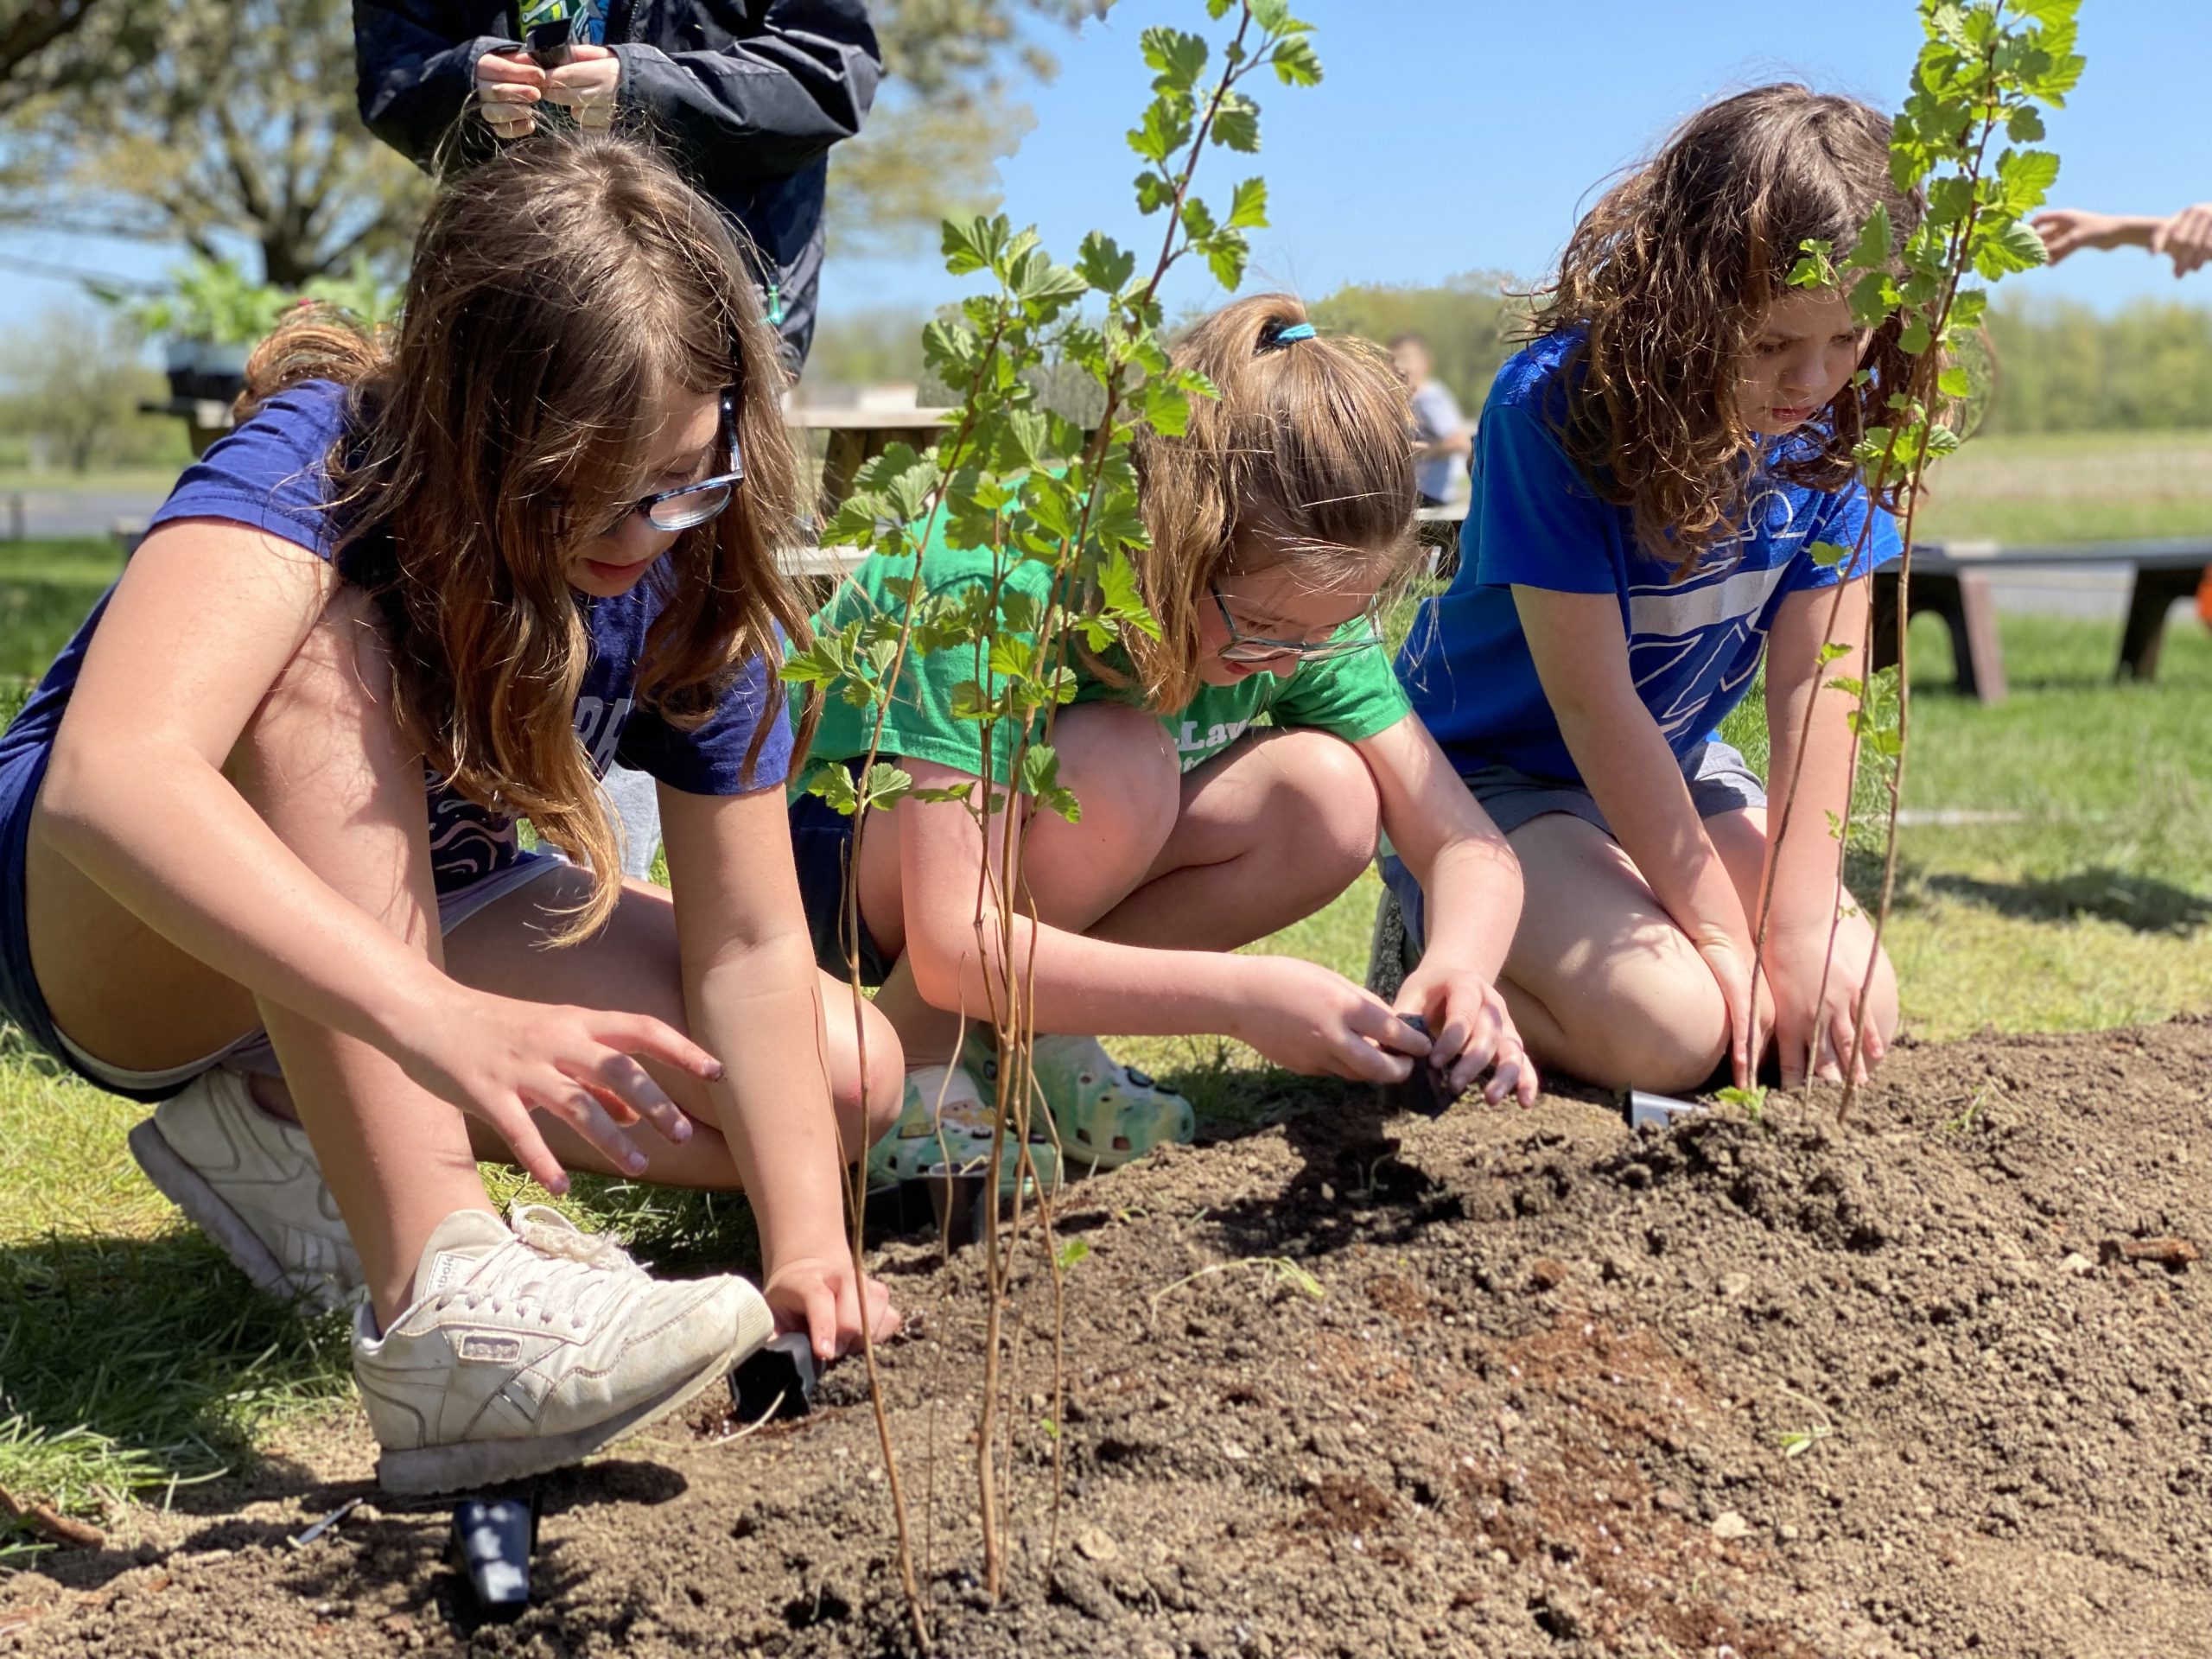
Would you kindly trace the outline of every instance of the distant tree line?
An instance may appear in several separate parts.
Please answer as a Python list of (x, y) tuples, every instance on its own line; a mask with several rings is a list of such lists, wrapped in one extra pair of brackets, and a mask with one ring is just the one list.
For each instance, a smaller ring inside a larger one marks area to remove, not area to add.
[[(1980, 431), (1991, 434), (2212, 427), (2212, 306), (2145, 299), (2104, 315), (2081, 303), (2031, 297), (1997, 306), (1988, 323), (1986, 356), (1971, 364), (1982, 391)], [(1517, 322), (1529, 305), (1516, 283), (1495, 273), (1469, 273), (1433, 286), (1351, 285), (1310, 303), (1322, 327), (1360, 334), (1381, 343), (1409, 331), (1427, 340), (1439, 377), (1471, 416), (1478, 410), (1498, 366), (1516, 347)], [(920, 383), (923, 402), (942, 401), (944, 391), (928, 383), (920, 359), (918, 311), (880, 308), (825, 317), (809, 378), (844, 383), (911, 379)]]

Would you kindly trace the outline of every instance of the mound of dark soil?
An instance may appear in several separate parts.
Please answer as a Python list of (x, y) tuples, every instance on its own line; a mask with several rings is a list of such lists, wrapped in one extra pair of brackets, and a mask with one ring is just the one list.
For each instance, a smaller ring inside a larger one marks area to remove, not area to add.
[[(1065, 1403), (1052, 1421), (1048, 1277), (1033, 1268), (1020, 1287), (1006, 1599), (995, 1607), (979, 1583), (972, 1438), (982, 1341), (976, 1264), (899, 1245), (881, 1263), (921, 1329), (880, 1356), (937, 1649), (950, 1656), (2029, 1656), (2089, 1659), (2212, 1654), (2212, 1378), (2204, 1362), (2212, 1293), (2193, 1247), (2212, 1243), (2212, 1024), (2181, 1022), (2150, 1030), (1905, 1048), (1841, 1126), (1827, 1104), (1787, 1102), (1637, 1139), (1599, 1105), (1548, 1098), (1533, 1113), (1463, 1109), (1439, 1122), (1379, 1118), (1358, 1103), (1247, 1139), (1172, 1153), (1080, 1188), (1060, 1227), (1089, 1250), (1067, 1273)], [(364, 1486), (365, 1434), (288, 1465), (291, 1478), (133, 1555), (62, 1556), (0, 1588), (0, 1652), (141, 1654), (898, 1655), (912, 1650), (874, 1423), (855, 1363), (832, 1375), (833, 1409), (734, 1440), (712, 1413), (629, 1455), (548, 1481), (537, 1605), (515, 1625), (475, 1627), (438, 1552), (442, 1517), (365, 1509), (316, 1544), (293, 1552), (283, 1535)]]

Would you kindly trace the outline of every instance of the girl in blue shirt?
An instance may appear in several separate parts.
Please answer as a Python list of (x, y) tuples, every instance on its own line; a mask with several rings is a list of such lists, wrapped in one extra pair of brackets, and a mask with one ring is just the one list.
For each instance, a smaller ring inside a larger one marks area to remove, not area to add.
[[(720, 214), (652, 154), (612, 139), (543, 135), (444, 187), (420, 234), (396, 340), (298, 313), (254, 354), (240, 426), (185, 474), (124, 574), (0, 741), (0, 1012), (92, 1083), (160, 1107), (130, 1137), (147, 1173), (264, 1287), (327, 1303), (359, 1293), (353, 1357), (389, 1487), (418, 1491), (486, 1484), (568, 1463), (710, 1388), (777, 1323), (807, 1331), (823, 1356), (896, 1318), (849, 1255), (838, 1168), (897, 1115), (900, 1054), (887, 1023), (867, 1014), (868, 1090), (849, 1006), (815, 969), (782, 801), (792, 744), (773, 670), (779, 629), (804, 636), (805, 615), (774, 565), (798, 495), (772, 336)], [(548, 1210), (492, 1214), (475, 1160), (511, 1156), (556, 1192), (570, 1167), (748, 1191), (760, 1229), (764, 1293), (731, 1277), (664, 1283)], [(616, 757), (658, 779), (674, 893), (626, 883), (594, 779)]]
[[(1414, 705), (1520, 857), (1528, 899), (1499, 986), (1534, 1058), (1597, 1083), (1667, 1090), (1695, 1088), (1723, 1065), (1747, 1084), (1772, 1039), (1786, 1083), (1878, 1061), (1897, 1024), (1895, 978), (1841, 882), (1840, 850), (1828, 827), (1850, 792), (1850, 700), (1826, 683), (1863, 675), (1871, 573), (1899, 550), (1891, 512), (1869, 499), (1851, 452), (1904, 372), (1893, 321), (1872, 334), (1856, 329), (1840, 291), (1787, 285), (1805, 239), (1849, 247), (1877, 204), (1904, 235), (1920, 213), (1888, 182), (1888, 121), (1860, 103), (1780, 84), (1727, 98), (1691, 118), (1650, 162), (1613, 187), (1575, 230), (1528, 344), (1498, 374), (1480, 420), (1459, 572), (1450, 590), (1424, 608), (1399, 663)], [(1773, 800), (1715, 730), (1764, 661)], [(1421, 925), (1418, 890), (1385, 861), (1414, 941)], [(1865, 1046), (1853, 1055), (1853, 1006), (1873, 963)], [(1842, 563), (1815, 557), (1821, 543), (1859, 550)], [(1769, 832), (1788, 808), (1791, 830), (1780, 847)], [(1764, 948), (1753, 945), (1765, 893)], [(1850, 649), (1823, 664), (1827, 639)]]

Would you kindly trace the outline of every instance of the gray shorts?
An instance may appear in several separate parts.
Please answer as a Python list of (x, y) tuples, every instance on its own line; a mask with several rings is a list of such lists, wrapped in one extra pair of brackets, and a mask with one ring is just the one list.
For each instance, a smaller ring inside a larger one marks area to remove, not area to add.
[[(1463, 780), (1502, 833), (1510, 834), (1530, 820), (1548, 813), (1562, 812), (1579, 817), (1611, 835), (1611, 829), (1590, 792), (1582, 785), (1540, 779), (1508, 766), (1495, 766), (1465, 776)], [(1733, 810), (1765, 807), (1767, 798), (1762, 784), (1737, 748), (1719, 741), (1707, 741), (1685, 756), (1681, 766), (1694, 807), (1702, 819)]]
[[(1583, 785), (1539, 779), (1510, 766), (1496, 765), (1466, 776), (1463, 780), (1501, 832), (1509, 835), (1541, 815), (1562, 812), (1579, 818), (1611, 836), (1611, 828), (1588, 791)], [(1764, 808), (1767, 798), (1762, 784), (1737, 748), (1718, 741), (1708, 741), (1682, 760), (1682, 769), (1694, 805), (1702, 819), (1736, 810)], [(1381, 875), (1401, 910), (1409, 941), (1417, 951), (1425, 936), (1425, 899), (1418, 883), (1395, 853), (1385, 851), (1380, 861)]]

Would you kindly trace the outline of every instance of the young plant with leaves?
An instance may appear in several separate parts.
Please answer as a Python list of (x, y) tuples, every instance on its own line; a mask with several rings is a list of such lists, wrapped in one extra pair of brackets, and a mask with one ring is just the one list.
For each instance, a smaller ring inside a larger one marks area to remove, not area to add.
[[(1854, 767), (1862, 745), (1877, 757), (1886, 798), (1881, 889), (1873, 933), (1878, 946), (1893, 902), (1910, 702), (1905, 648), (1916, 517), (1929, 464), (1958, 449), (1974, 383), (1959, 349), (1975, 334), (1988, 308), (1986, 284), (2047, 263), (2044, 244), (2028, 222), (2060, 174), (2060, 157), (2038, 145), (2046, 134), (2041, 106), (2061, 107), (2085, 67), (2076, 49), (2078, 0), (1920, 0), (1925, 38), (1903, 110), (1893, 118), (1890, 169), (1896, 188), (1925, 200), (1922, 219), (1901, 238), (1885, 206), (1875, 208), (1853, 246), (1839, 257), (1832, 243), (1808, 239), (1789, 280), (1797, 288), (1845, 291), (1856, 327), (1872, 332), (1893, 323), (1910, 370), (1885, 399), (1891, 418), (1866, 429), (1854, 452), (1873, 496), (1903, 503), (1893, 671), (1829, 682), (1851, 700)], [(1864, 556), (1871, 519), (1855, 546), (1820, 545), (1812, 556), (1829, 566)], [(1864, 1052), (1871, 967), (1854, 999), (1853, 1052)], [(1830, 829), (1840, 861), (1851, 831), (1849, 810)], [(1834, 637), (1840, 587), (1822, 662), (1850, 653)], [(1848, 1113), (1859, 1070), (1847, 1062), (1840, 1111)], [(1775, 832), (1777, 846), (1791, 827), (1787, 806)], [(1769, 904), (1763, 902), (1758, 936), (1764, 947)]]
[[(1053, 718), (1077, 695), (1076, 652), (1096, 658), (1138, 636), (1159, 638), (1130, 556), (1146, 543), (1130, 443), (1141, 433), (1179, 435), (1191, 421), (1191, 399), (1214, 395), (1205, 376), (1173, 365), (1162, 336), (1161, 283), (1178, 264), (1198, 259), (1227, 286), (1242, 280), (1249, 231), (1265, 224), (1265, 184), (1248, 178), (1218, 212), (1192, 189), (1198, 165), (1209, 149), (1257, 149), (1259, 111), (1247, 87), (1266, 73), (1287, 86), (1313, 85), (1321, 72), (1304, 25), (1278, 0), (1205, 0), (1208, 18), (1234, 25), (1218, 55), (1199, 34), (1155, 27), (1141, 36), (1154, 93), (1128, 142), (1143, 163), (1135, 185), (1140, 211), (1164, 220), (1157, 251), (1147, 265), (1103, 232), (1084, 237), (1072, 264), (1054, 260), (1033, 230), (1016, 231), (1002, 214), (944, 226), (946, 268), (989, 284), (924, 335), (930, 367), (961, 396), (944, 436), (925, 452), (898, 445), (862, 468), (823, 535), (825, 542), (914, 564), (914, 573), (881, 584), (895, 602), (828, 626), (785, 664), (785, 678), (841, 698), (868, 723), (866, 753), (817, 768), (810, 790), (855, 820), (846, 884), (844, 944), (855, 999), (862, 988), (857, 874), (874, 812), (907, 802), (958, 803), (981, 831), (986, 851), (974, 873), (973, 913), (997, 1054), (995, 1125), (988, 1169), (1014, 1168), (1015, 1211), (1006, 1226), (992, 1206), (984, 1243), (988, 1297), (986, 1371), (976, 1442), (986, 1583), (995, 1595), (1002, 1589), (1005, 1484), (996, 1427), (1005, 1405), (1007, 1294), (1031, 1198), (1057, 1306), (1066, 1259), (1052, 1241), (1048, 1200), (1057, 1160), (1039, 1170), (1033, 1126), (1033, 961), (1017, 944), (1016, 917), (1035, 918), (1023, 880), (1023, 823), (1033, 810), (1077, 820), (1084, 806), (1060, 778)], [(893, 688), (915, 657), (959, 664), (950, 713), (971, 732), (978, 782), (925, 789), (881, 753)], [(1090, 429), (1045, 404), (1039, 385), (1050, 363), (1096, 389)], [(985, 558), (989, 579), (938, 594), (926, 579), (926, 546)], [(1056, 1332), (1053, 1422), (1059, 1418)], [(1014, 579), (1041, 567), (1047, 582)]]

